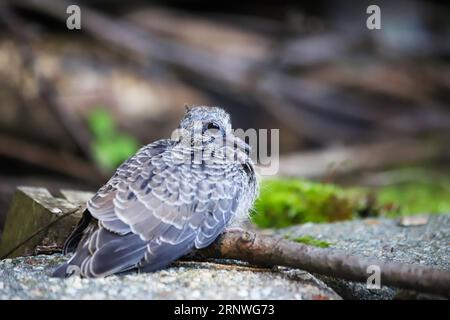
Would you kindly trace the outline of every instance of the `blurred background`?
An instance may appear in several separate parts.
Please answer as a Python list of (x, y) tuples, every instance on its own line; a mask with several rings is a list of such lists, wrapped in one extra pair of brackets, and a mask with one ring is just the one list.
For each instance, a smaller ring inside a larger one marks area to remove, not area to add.
[[(230, 111), (235, 128), (279, 128), (281, 157), (279, 177), (290, 177), (372, 190), (395, 187), (395, 193), (387, 192), (386, 197), (403, 198), (405, 203), (426, 201), (424, 205), (410, 210), (449, 211), (450, 73), (450, 35), (449, 6), (443, 1), (327, 1), (274, 3), (257, 1), (233, 4), (207, 1), (105, 1), (16, 0), (0, 2), (0, 230), (16, 185), (43, 186), (56, 194), (60, 188), (95, 190), (104, 183), (118, 165), (142, 145), (169, 136), (183, 115), (185, 105), (219, 105)], [(366, 28), (367, 8), (371, 3), (381, 7), (381, 31)], [(81, 9), (81, 30), (67, 30), (68, 4), (78, 4)], [(373, 194), (369, 191), (362, 214), (372, 207)], [(312, 191), (309, 185), (296, 185), (302, 190)]]

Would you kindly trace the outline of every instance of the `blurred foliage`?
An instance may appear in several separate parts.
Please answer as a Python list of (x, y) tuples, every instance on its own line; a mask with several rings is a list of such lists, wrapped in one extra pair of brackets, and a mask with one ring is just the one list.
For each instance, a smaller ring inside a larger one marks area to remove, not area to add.
[(402, 184), (384, 187), (377, 192), (378, 202), (385, 204), (392, 204), (392, 208), (387, 214), (390, 216), (395, 216), (403, 214), (432, 213), (446, 213), (450, 212), (450, 185), (422, 183), (406, 183)]
[(376, 197), (380, 207), (384, 211), (387, 216), (393, 217), (406, 214), (431, 213), (450, 213), (450, 175), (447, 166), (427, 166), (425, 167), (404, 167), (388, 174), (387, 178), (397, 182), (375, 189)]
[(91, 146), (95, 159), (103, 170), (110, 172), (117, 168), (119, 165), (137, 151), (139, 145), (136, 139), (128, 135), (119, 132), (112, 116), (105, 110), (101, 108), (97, 108), (89, 115), (88, 120), (89, 126), (93, 136), (93, 141)]
[(330, 222), (355, 218), (383, 215), (393, 217), (409, 214), (426, 213), (443, 213), (450, 212), (450, 191), (445, 179), (441, 184), (438, 180), (431, 183), (405, 183), (395, 184), (374, 190), (367, 188), (344, 188), (333, 185), (313, 182), (296, 179), (276, 179), (263, 181), (260, 196), (255, 205), (255, 213), (252, 217), (253, 222), (260, 227), (265, 228), (272, 227), (279, 228), (307, 222), (313, 222), (317, 223)]
[(292, 241), (309, 245), (322, 248), (326, 248), (332, 245), (332, 243), (315, 238), (311, 236), (291, 237), (293, 236), (287, 235), (286, 234), (285, 238)]

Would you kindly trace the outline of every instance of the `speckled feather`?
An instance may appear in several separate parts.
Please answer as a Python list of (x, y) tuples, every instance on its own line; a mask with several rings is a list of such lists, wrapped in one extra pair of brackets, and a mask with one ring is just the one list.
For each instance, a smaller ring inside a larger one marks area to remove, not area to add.
[[(65, 252), (75, 251), (74, 257), (55, 271), (54, 276), (64, 277), (77, 268), (82, 277), (101, 277), (137, 269), (143, 272), (150, 272), (164, 267), (173, 261), (195, 249), (203, 248), (212, 243), (231, 222), (246, 217), (256, 197), (257, 191), (257, 181), (251, 159), (246, 153), (237, 148), (227, 148), (210, 134), (207, 139), (202, 139), (195, 135), (195, 122), (211, 124), (238, 144), (243, 145), (243, 141), (232, 135), (229, 115), (220, 108), (192, 107), (187, 112), (180, 124), (180, 128), (185, 130), (184, 139), (174, 140), (159, 140), (140, 149), (137, 153), (118, 168), (115, 174), (96, 194), (87, 204), (88, 210), (85, 217), (66, 242)], [(194, 150), (215, 150), (211, 152), (206, 152), (198, 159), (190, 158)], [(233, 152), (232, 156), (224, 157), (224, 152)], [(192, 161), (179, 161), (188, 158)], [(202, 137), (210, 132), (203, 132)]]

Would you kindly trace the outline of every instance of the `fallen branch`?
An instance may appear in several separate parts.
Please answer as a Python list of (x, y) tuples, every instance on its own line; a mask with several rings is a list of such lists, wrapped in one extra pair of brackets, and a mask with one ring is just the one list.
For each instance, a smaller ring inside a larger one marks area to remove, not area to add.
[(368, 267), (374, 265), (380, 268), (382, 285), (392, 286), (450, 297), (450, 271), (424, 266), (409, 264), (384, 262), (379, 260), (355, 256), (338, 252), (334, 250), (318, 248), (303, 244), (297, 243), (278, 237), (266, 236), (251, 232), (243, 231), (230, 231), (223, 234), (210, 246), (195, 254), (200, 258), (214, 258), (242, 260), (253, 264), (267, 266), (283, 266), (302, 269), (310, 272), (352, 281), (365, 282), (370, 275), (367, 271)]

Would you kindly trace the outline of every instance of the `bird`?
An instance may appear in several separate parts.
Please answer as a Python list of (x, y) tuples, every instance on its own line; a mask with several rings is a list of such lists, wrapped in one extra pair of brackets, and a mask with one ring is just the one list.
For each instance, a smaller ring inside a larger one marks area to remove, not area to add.
[(75, 274), (87, 278), (96, 278), (119, 274), (153, 272), (162, 269), (181, 257), (198, 249), (207, 247), (226, 229), (240, 228), (240, 224), (247, 220), (258, 194), (258, 179), (250, 153), (252, 147), (234, 134), (229, 113), (219, 107), (197, 106), (186, 106), (186, 111), (179, 125), (170, 138), (156, 141), (142, 147), (119, 167), (107, 183), (101, 187), (88, 202), (81, 219), (64, 244), (63, 254), (73, 254), (69, 260), (56, 268), (52, 277), (66, 278)]

